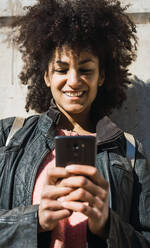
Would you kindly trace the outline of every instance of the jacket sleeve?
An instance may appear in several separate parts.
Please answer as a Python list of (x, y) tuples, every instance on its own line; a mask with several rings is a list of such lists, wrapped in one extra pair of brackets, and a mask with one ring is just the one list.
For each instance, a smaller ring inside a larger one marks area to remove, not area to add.
[(107, 240), (107, 247), (112, 248), (127, 248), (125, 247), (132, 248), (150, 248), (150, 166), (147, 161), (145, 157), (142, 145), (137, 141), (136, 158), (134, 172), (133, 170), (134, 176), (134, 180), (133, 195), (131, 212), (130, 219), (130, 223), (125, 223), (114, 211), (110, 209), (110, 223), (109, 236)]
[(11, 210), (0, 210), (0, 248), (25, 248), (23, 247), (30, 248), (37, 248), (37, 230), (38, 222), (37, 213), (38, 207), (39, 206), (35, 205), (34, 206), (30, 206), (26, 207), (22, 206)]
[[(19, 248), (23, 247), (30, 248), (37, 248), (37, 234), (38, 218), (37, 214), (38, 210), (38, 205), (33, 205), (35, 206), (21, 206), (10, 210), (0, 208), (0, 248)], [(5, 149), (6, 140), (9, 133), (14, 120), (14, 118), (6, 118), (8, 119), (0, 120), (0, 185), (1, 183), (0, 188), (1, 190), (1, 185), (4, 187), (8, 187), (8, 185), (2, 185), (5, 183), (3, 182), (4, 174), (4, 165), (5, 167), (4, 158), (4, 154), (3, 150)], [(1, 198), (2, 191), (0, 190), (0, 200)], [(1, 207), (1, 199), (0, 201), (0, 205)]]

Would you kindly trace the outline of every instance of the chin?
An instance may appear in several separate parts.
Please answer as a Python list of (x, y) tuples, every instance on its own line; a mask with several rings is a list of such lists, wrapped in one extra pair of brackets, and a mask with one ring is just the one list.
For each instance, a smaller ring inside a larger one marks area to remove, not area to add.
[(74, 115), (81, 114), (86, 111), (87, 108), (86, 107), (82, 105), (77, 105), (79, 106), (62, 106), (58, 108), (63, 112), (65, 112), (69, 114), (70, 115)]
[(68, 114), (76, 115), (77, 114), (81, 114), (86, 110), (82, 108), (78, 108), (74, 109), (69, 109), (65, 111), (69, 113)]
[(65, 112), (68, 112), (68, 114), (79, 114), (83, 112), (83, 110), (69, 110)]

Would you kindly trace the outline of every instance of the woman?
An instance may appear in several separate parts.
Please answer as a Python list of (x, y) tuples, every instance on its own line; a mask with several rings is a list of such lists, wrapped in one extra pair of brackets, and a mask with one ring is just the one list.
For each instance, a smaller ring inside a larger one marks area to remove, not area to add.
[[(64, 1), (48, 0), (39, 0), (35, 6), (29, 8), (25, 16), (18, 18), (13, 25), (19, 28), (19, 32), (16, 36), (15, 40), (19, 47), (23, 57), (24, 67), (20, 76), (21, 82), (28, 85), (28, 90), (26, 110), (33, 109), (42, 114), (27, 118), (22, 128), (18, 130), (5, 148), (5, 143), (15, 118), (9, 118), (1, 121), (1, 134), (0, 199), (0, 247), (44, 247), (63, 247), (134, 247), (145, 248), (150, 246), (150, 210), (149, 203), (150, 179), (150, 169), (145, 158), (141, 144), (136, 141), (135, 167), (133, 171), (126, 155), (126, 142), (123, 131), (118, 128), (106, 115), (110, 114), (112, 109), (120, 106), (126, 97), (125, 88), (129, 82), (127, 68), (133, 60), (135, 56), (136, 45), (135, 26), (125, 13), (118, 1), (96, 0)], [(95, 135), (97, 140), (97, 150), (96, 167), (83, 165), (70, 165), (64, 168), (55, 167), (55, 146), (54, 139), (56, 135)]]

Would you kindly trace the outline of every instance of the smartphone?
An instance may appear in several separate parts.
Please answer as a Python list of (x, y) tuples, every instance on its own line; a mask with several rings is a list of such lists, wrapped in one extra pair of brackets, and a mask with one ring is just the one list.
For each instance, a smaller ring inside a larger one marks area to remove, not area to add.
[(90, 165), (95, 166), (96, 154), (96, 137), (92, 136), (85, 135), (83, 136), (56, 136), (55, 138), (56, 152), (56, 166), (59, 167), (64, 167), (67, 165), (71, 164), (75, 164)]

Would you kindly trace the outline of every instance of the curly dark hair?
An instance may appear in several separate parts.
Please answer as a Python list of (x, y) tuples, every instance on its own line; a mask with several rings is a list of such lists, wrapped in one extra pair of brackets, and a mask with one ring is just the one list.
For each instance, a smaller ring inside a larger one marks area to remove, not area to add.
[(129, 83), (129, 76), (128, 67), (136, 56), (137, 41), (135, 24), (133, 23), (125, 12), (127, 7), (121, 7), (120, 2), (116, 0), (39, 0), (37, 4), (31, 7), (27, 7), (27, 11), (25, 15), (17, 18), (13, 24), (13, 27), (16, 27), (20, 30), (14, 39), (22, 54), (24, 66), (20, 75), (21, 83), (29, 86), (26, 101), (26, 112), (31, 108), (40, 113), (47, 111), (50, 105), (50, 100), (52, 96), (44, 81), (44, 72), (48, 70), (48, 64), (56, 48), (60, 48), (65, 44), (71, 47), (76, 46), (80, 49), (86, 48), (90, 50), (99, 57), (101, 69), (105, 71), (105, 81), (93, 104), (93, 110), (95, 114), (99, 109), (102, 114), (110, 114), (113, 108), (118, 108), (126, 98), (126, 88)]

